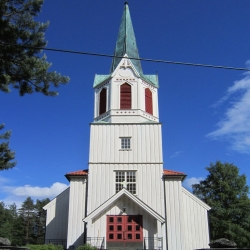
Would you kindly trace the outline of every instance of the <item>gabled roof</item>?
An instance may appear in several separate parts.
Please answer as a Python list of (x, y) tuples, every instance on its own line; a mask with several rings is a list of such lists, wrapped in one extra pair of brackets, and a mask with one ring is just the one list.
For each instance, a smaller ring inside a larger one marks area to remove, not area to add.
[(140, 60), (136, 60), (137, 58), (139, 59), (139, 55), (137, 47), (136, 42), (135, 36), (133, 28), (130, 14), (128, 4), (126, 1), (125, 4), (124, 9), (120, 26), (114, 54), (114, 56), (115, 56), (112, 61), (110, 73), (111, 73), (115, 70), (122, 58), (116, 58), (119, 57), (123, 57), (126, 53), (129, 58), (134, 58), (136, 59), (131, 59), (132, 62), (138, 72), (138, 73), (143, 74)]
[(84, 170), (80, 170), (72, 172), (67, 173), (65, 176), (70, 182), (70, 177), (85, 176), (89, 175), (88, 174), (88, 169)]
[(83, 219), (83, 222), (87, 222), (92, 219), (93, 219), (98, 216), (98, 215), (104, 211), (109, 207), (110, 207), (120, 198), (124, 195), (128, 197), (131, 200), (137, 205), (147, 212), (156, 219), (162, 223), (166, 222), (165, 221), (165, 219), (159, 214), (146, 204), (134, 195), (131, 193), (125, 188), (124, 188), (121, 190), (106, 201), (96, 209)]

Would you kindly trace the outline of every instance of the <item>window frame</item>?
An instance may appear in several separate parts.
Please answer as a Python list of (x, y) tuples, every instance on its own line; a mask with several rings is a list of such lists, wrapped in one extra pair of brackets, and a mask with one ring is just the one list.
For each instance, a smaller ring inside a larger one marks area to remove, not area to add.
[[(99, 93), (99, 101), (98, 114), (99, 116), (107, 112), (107, 99), (108, 91), (106, 87), (105, 87), (101, 89)], [(105, 95), (103, 97), (103, 95), (105, 91)]]
[[(134, 195), (137, 195), (137, 171), (133, 170), (121, 170), (123, 171), (117, 170), (114, 171), (115, 175), (115, 193), (117, 193), (124, 188), (125, 184), (126, 186), (125, 188)], [(128, 188), (129, 184), (131, 186)]]
[(149, 114), (153, 115), (153, 94), (151, 90), (149, 89), (151, 88), (145, 88), (145, 112), (149, 113)]
[(123, 151), (128, 151), (132, 150), (131, 145), (131, 138), (133, 137), (129, 136), (122, 136), (124, 137), (119, 137), (120, 139), (120, 150)]
[(132, 87), (130, 83), (124, 82), (124, 83), (120, 85), (120, 101), (119, 108), (122, 110), (128, 110), (132, 109)]

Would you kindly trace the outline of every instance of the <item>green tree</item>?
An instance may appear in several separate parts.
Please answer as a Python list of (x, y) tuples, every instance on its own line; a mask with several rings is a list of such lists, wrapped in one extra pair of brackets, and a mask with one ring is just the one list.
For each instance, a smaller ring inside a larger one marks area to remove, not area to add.
[(0, 233), (1, 237), (5, 237), (9, 239), (11, 238), (11, 234), (13, 222), (13, 217), (12, 219), (11, 213), (7, 207), (3, 202), (0, 202)]
[(46, 219), (46, 211), (42, 208), (51, 201), (50, 200), (49, 198), (45, 198), (47, 199), (38, 200), (38, 199), (36, 200), (35, 209), (35, 219), (34, 232), (34, 236), (36, 244), (43, 244), (44, 242), (45, 231)]
[[(9, 141), (11, 133), (10, 131), (6, 131), (5, 133), (1, 134), (0, 135), (0, 140), (4, 140), (4, 142), (0, 143), (0, 170), (4, 170), (12, 168), (16, 165), (16, 162), (11, 161), (15, 158), (15, 152), (11, 151), (11, 150), (9, 147)], [(4, 128), (4, 124), (1, 124), (0, 126), (0, 130)]]
[(51, 90), (51, 84), (55, 87), (68, 82), (69, 78), (61, 75), (55, 72), (47, 72), (51, 64), (46, 61), (46, 55), (41, 56), (42, 49), (35, 49), (46, 46), (44, 35), (49, 23), (43, 23), (35, 21), (34, 17), (38, 16), (44, 0), (1, 0), (0, 3), (0, 90), (6, 92), (10, 92), (11, 88), (10, 87), (11, 85), (19, 90), (20, 95), (33, 93), (34, 91), (53, 96), (58, 94), (57, 92)]
[(23, 230), (24, 228), (25, 233), (23, 236), (23, 237), (25, 241), (25, 245), (27, 244), (31, 244), (35, 243), (34, 240), (34, 234), (35, 216), (35, 206), (33, 200), (30, 198), (32, 197), (28, 197), (22, 204), (21, 208), (19, 210), (19, 216), (22, 220)]
[(249, 187), (246, 183), (246, 175), (240, 175), (238, 167), (232, 164), (217, 161), (215, 164), (211, 163), (209, 167), (206, 167), (209, 173), (205, 180), (200, 181), (200, 183), (192, 185), (193, 189), (193, 193), (206, 203), (212, 208), (209, 212), (211, 241), (220, 238), (227, 238), (236, 242), (238, 247), (250, 247), (250, 200), (248, 196), (249, 192)]

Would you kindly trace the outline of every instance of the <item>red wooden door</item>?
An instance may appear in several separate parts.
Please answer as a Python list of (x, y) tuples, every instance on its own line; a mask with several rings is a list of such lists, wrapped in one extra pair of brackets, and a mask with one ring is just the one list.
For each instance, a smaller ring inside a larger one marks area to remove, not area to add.
[(107, 242), (109, 246), (126, 246), (132, 245), (129, 243), (138, 243), (143, 242), (142, 220), (142, 215), (122, 215), (120, 216), (107, 216)]

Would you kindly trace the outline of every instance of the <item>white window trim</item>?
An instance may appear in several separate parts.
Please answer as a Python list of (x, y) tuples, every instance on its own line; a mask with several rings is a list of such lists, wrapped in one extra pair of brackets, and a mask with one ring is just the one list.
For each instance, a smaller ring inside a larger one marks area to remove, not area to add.
[[(137, 187), (138, 189), (138, 182), (137, 178), (138, 180), (137, 171), (135, 170), (114, 170), (114, 174), (115, 186), (114, 184), (115, 193), (117, 193), (116, 188), (116, 184), (124, 184), (121, 182), (116, 182), (116, 173), (119, 172), (123, 172), (125, 173), (124, 177), (126, 185), (128, 184), (135, 184), (135, 194), (132, 194), (137, 196), (138, 191)], [(134, 172), (135, 174), (135, 182), (126, 182), (127, 177), (127, 173), (130, 172)], [(127, 189), (127, 185), (126, 188), (129, 192), (131, 192)]]
[[(133, 137), (129, 136), (121, 136), (119, 137), (120, 141), (120, 147), (119, 151), (131, 151), (132, 150), (131, 145), (131, 138)], [(122, 148), (122, 139), (130, 139), (130, 148)]]

